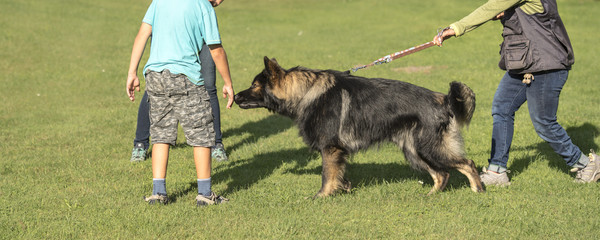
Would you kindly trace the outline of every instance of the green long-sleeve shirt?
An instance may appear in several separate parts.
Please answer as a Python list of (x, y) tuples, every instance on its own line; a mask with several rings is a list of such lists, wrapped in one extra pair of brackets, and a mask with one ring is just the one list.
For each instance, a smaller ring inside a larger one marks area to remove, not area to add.
[(527, 14), (543, 13), (544, 9), (541, 0), (490, 0), (481, 6), (464, 18), (450, 25), (450, 27), (455, 31), (455, 35), (458, 37), (475, 29), (493, 18), (502, 12), (516, 5)]

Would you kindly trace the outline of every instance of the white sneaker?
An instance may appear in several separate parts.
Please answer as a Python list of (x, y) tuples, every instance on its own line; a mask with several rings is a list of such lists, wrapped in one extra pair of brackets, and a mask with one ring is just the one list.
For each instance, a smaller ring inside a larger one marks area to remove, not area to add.
[(481, 181), (484, 185), (489, 186), (493, 185), (498, 186), (507, 186), (511, 184), (506, 173), (510, 171), (506, 171), (502, 173), (497, 173), (490, 171), (488, 171), (486, 167), (483, 167), (482, 171), (483, 171), (480, 175)]

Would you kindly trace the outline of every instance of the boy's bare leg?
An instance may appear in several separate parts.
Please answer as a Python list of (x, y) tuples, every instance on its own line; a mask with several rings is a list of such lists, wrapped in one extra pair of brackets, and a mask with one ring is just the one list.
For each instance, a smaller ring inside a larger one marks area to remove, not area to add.
[(158, 179), (164, 179), (166, 176), (167, 166), (169, 154), (169, 150), (170, 146), (169, 144), (158, 143), (154, 144), (153, 143), (152, 154), (152, 164), (153, 178)]
[(228, 202), (229, 200), (221, 196), (216, 195), (215, 193), (211, 191), (211, 149), (204, 147), (194, 147), (194, 158), (196, 167), (198, 182), (198, 195), (196, 198), (196, 202), (197, 206), (203, 206), (208, 205), (219, 204), (224, 202)]
[(198, 196), (196, 200), (198, 206), (210, 204), (215, 200), (210, 200), (213, 194), (211, 190), (211, 149), (206, 147), (194, 147), (193, 151), (194, 153), (194, 158), (197, 174)]
[(151, 197), (144, 197), (144, 200), (150, 204), (154, 204), (158, 202), (162, 204), (167, 204), (169, 200), (168, 201), (166, 190), (166, 183), (165, 181), (170, 144), (162, 144), (153, 144), (152, 159), (153, 185), (153, 189)]
[(207, 179), (211, 177), (211, 160), (210, 156), (211, 152), (211, 149), (206, 147), (194, 147), (193, 150), (194, 154), (194, 158), (197, 174), (197, 179)]

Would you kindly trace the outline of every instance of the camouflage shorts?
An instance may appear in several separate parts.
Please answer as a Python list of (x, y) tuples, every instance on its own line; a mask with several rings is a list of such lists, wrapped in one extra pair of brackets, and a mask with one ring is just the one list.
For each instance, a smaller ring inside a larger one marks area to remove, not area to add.
[(178, 123), (182, 126), (188, 144), (192, 146), (211, 147), (215, 145), (215, 133), (213, 127), (213, 120), (208, 93), (203, 86), (194, 85), (184, 74), (172, 74), (168, 69), (161, 72), (156, 72), (149, 70), (146, 73), (146, 88), (150, 103), (150, 132), (153, 143), (165, 143), (174, 145), (177, 139)]

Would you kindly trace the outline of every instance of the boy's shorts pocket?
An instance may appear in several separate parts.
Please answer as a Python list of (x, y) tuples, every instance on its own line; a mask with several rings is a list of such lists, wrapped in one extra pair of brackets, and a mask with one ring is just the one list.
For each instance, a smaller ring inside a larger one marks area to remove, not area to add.
[(214, 141), (215, 135), (213, 125), (213, 119), (209, 96), (204, 86), (194, 86), (194, 89), (189, 91), (189, 93), (185, 101), (185, 111), (183, 119), (180, 121), (189, 145), (209, 147), (214, 145)]

